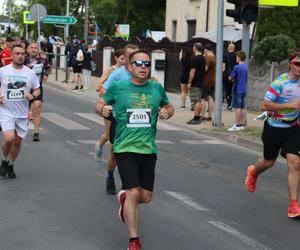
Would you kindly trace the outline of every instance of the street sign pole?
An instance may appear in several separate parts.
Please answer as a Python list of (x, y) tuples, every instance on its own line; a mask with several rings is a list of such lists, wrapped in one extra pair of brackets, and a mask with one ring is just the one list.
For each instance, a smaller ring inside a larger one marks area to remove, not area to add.
[(224, 0), (219, 0), (218, 3), (218, 9), (217, 30), (217, 43), (216, 64), (216, 80), (215, 99), (214, 126), (220, 128), (222, 127), (222, 74), (223, 52), (223, 34), (224, 4)]
[[(65, 26), (65, 37), (64, 38), (66, 42), (66, 39), (69, 35), (69, 26), (67, 23)], [(69, 0), (67, 0), (66, 3), (66, 15), (68, 18), (69, 14), (69, 8), (70, 4)]]
[[(40, 7), (38, 4), (37, 8), (37, 12), (38, 26), (38, 40), (40, 37)], [(39, 44), (39, 49), (41, 49), (41, 44), (39, 41), (38, 46)]]

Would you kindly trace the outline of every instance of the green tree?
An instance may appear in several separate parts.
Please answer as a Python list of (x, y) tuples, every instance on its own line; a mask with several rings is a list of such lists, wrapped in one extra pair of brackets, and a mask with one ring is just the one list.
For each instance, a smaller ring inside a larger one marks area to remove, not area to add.
[(259, 40), (263, 40), (265, 37), (272, 36), (280, 34), (284, 34), (290, 37), (295, 41), (297, 46), (300, 47), (300, 25), (299, 8), (283, 7), (275, 7), (270, 9), (261, 9), (259, 14), (259, 18), (257, 26), (257, 32)]

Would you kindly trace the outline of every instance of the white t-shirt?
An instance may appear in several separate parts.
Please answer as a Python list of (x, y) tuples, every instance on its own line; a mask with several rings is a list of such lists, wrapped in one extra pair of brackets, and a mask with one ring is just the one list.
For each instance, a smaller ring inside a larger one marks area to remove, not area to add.
[(0, 68), (0, 82), (1, 86), (0, 93), (4, 98), (4, 101), (2, 105), (0, 103), (0, 120), (2, 116), (8, 116), (16, 118), (27, 118), (29, 111), (29, 101), (25, 100), (25, 95), (29, 93), (32, 89), (36, 89), (40, 87), (39, 81), (34, 71), (27, 67), (28, 66), (23, 66), (22, 69), (15, 69), (11, 64), (4, 67)]

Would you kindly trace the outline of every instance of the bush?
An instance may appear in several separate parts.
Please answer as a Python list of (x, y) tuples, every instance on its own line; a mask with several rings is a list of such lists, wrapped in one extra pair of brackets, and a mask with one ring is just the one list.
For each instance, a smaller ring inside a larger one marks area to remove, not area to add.
[(286, 59), (287, 59), (289, 54), (295, 51), (296, 47), (296, 45), (293, 39), (288, 36), (282, 34), (278, 34), (280, 35), (270, 36), (265, 38), (260, 42), (256, 46), (253, 51), (253, 56), (254, 58), (257, 62), (262, 63), (266, 61), (272, 62), (276, 62), (278, 63)]

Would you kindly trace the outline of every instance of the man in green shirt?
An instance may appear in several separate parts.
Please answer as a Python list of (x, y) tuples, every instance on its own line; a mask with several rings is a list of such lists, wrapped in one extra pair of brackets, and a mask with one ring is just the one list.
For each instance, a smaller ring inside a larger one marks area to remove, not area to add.
[(114, 152), (122, 182), (122, 191), (119, 192), (118, 198), (120, 203), (119, 216), (122, 222), (127, 224), (130, 240), (128, 250), (141, 249), (141, 245), (138, 236), (137, 228), (138, 222), (138, 203), (149, 203), (152, 199), (152, 194), (154, 183), (155, 168), (157, 148), (155, 142), (157, 119), (168, 119), (174, 114), (174, 107), (170, 104), (163, 87), (159, 83), (149, 80), (149, 76), (151, 65), (150, 55), (147, 51), (139, 50), (130, 55), (129, 60), (130, 64), (129, 69), (132, 75), (131, 79), (126, 81), (121, 81), (114, 83), (108, 88), (106, 93), (103, 97), (104, 101), (99, 101), (96, 106), (96, 111), (104, 117), (108, 117), (114, 108), (114, 114), (116, 121), (116, 127), (114, 141)]

